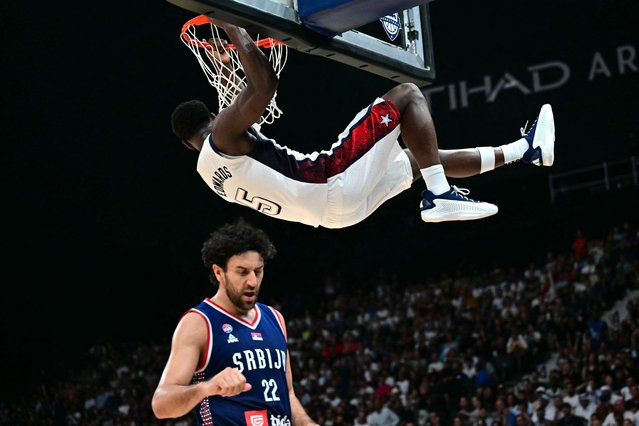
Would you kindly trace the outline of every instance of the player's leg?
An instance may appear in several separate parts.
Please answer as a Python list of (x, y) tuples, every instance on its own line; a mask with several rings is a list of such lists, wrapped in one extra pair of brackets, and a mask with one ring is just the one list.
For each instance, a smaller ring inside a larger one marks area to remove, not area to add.
[[(505, 164), (503, 152), (500, 147), (482, 147), (481, 150), (476, 148), (445, 150), (439, 150), (439, 156), (446, 176), (454, 178), (464, 178), (474, 176), (481, 173), (501, 167)], [(419, 166), (409, 149), (404, 149), (411, 162), (413, 170), (414, 181), (422, 177)], [(493, 152), (485, 152), (489, 150)]]
[(418, 169), (426, 184), (427, 189), (422, 193), (421, 212), (422, 219), (427, 222), (436, 222), (458, 220), (469, 220), (480, 219), (497, 213), (498, 209), (495, 205), (474, 200), (467, 197), (468, 192), (455, 187), (451, 187), (447, 180), (444, 167), (440, 159), (436, 131), (426, 100), (417, 86), (411, 83), (403, 83), (393, 88), (382, 97), (392, 102), (400, 113), (401, 127), (401, 137), (411, 154), (412, 162)]
[(499, 167), (505, 164), (502, 150), (498, 147), (483, 147), (476, 148), (449, 150), (439, 150), (440, 159), (445, 170), (446, 176), (456, 178), (463, 178), (473, 176)]
[(455, 150), (439, 150), (439, 156), (448, 177), (467, 177), (493, 170), (497, 168), (517, 161), (538, 166), (551, 166), (554, 162), (554, 146), (555, 138), (554, 119), (551, 106), (546, 104), (542, 107), (539, 115), (527, 133), (525, 133), (525, 129), (521, 129), (522, 137), (514, 142), (497, 147), (480, 147), (471, 149)]
[[(514, 142), (497, 147), (483, 147), (463, 149), (439, 150), (439, 157), (447, 177), (464, 178), (487, 172), (508, 164), (519, 161), (539, 166), (551, 166), (554, 162), (554, 118), (550, 105), (544, 105), (539, 115), (527, 133), (522, 129), (522, 137)], [(412, 157), (410, 150), (406, 150), (413, 166), (415, 179), (420, 176), (416, 160)]]

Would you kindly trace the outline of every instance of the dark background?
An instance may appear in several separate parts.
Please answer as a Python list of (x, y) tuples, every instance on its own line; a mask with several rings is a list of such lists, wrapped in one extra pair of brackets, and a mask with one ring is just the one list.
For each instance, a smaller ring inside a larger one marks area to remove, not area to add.
[[(387, 203), (362, 223), (344, 230), (328, 230), (272, 220), (246, 208), (228, 204), (213, 194), (195, 171), (196, 154), (185, 149), (170, 132), (169, 117), (176, 103), (198, 97), (215, 107), (216, 96), (190, 52), (179, 40), (179, 29), (193, 14), (164, 1), (114, 1), (99, 4), (52, 2), (11, 3), (3, 14), (4, 152), (3, 156), (5, 269), (1, 328), (3, 345), (3, 398), (19, 396), (41, 381), (62, 378), (94, 340), (142, 341), (169, 337), (182, 312), (212, 292), (198, 254), (202, 243), (214, 229), (240, 215), (268, 231), (281, 252), (268, 267), (262, 298), (287, 301), (299, 294), (311, 297), (321, 290), (326, 275), (340, 270), (347, 285), (364, 286), (381, 268), (398, 272), (406, 281), (451, 271), (521, 263), (543, 258), (545, 250), (565, 250), (577, 227), (584, 227), (591, 235), (602, 233), (614, 221), (637, 218), (637, 187), (582, 192), (550, 202), (548, 179), (550, 174), (638, 155), (639, 59), (621, 75), (615, 54), (620, 46), (630, 46), (637, 52), (639, 7), (637, 1), (473, 1), (457, 2), (438, 0), (430, 4), (437, 78), (433, 86), (480, 86), (487, 75), (495, 85), (508, 72), (530, 88), (532, 66), (557, 60), (571, 69), (570, 79), (557, 89), (536, 93), (506, 90), (490, 103), (481, 95), (471, 95), (469, 107), (451, 110), (445, 96), (432, 96), (433, 113), (442, 149), (504, 144), (519, 138), (519, 127), (536, 116), (542, 103), (552, 103), (558, 129), (555, 167), (537, 168), (518, 164), (454, 184), (471, 188), (474, 197), (499, 204), (499, 214), (478, 222), (425, 224), (418, 219), (421, 182)], [(291, 53), (277, 96), (285, 116), (262, 131), (301, 152), (327, 148), (356, 112), (395, 83), (321, 58)], [(607, 65), (610, 73), (587, 80), (596, 53)]]

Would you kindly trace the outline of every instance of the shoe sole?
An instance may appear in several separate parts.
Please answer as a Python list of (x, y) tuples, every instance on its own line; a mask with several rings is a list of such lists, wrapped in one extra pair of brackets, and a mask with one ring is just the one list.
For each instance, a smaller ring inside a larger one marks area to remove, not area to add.
[(542, 106), (538, 119), (532, 145), (533, 149), (539, 147), (541, 151), (541, 164), (537, 165), (546, 166), (552, 166), (554, 162), (554, 150), (555, 134), (554, 117), (552, 109), (548, 103)]
[(498, 206), (484, 202), (477, 203), (469, 202), (464, 202), (442, 199), (438, 199), (435, 203), (435, 207), (421, 212), (421, 217), (424, 222), (466, 221), (480, 219), (494, 215), (498, 212)]

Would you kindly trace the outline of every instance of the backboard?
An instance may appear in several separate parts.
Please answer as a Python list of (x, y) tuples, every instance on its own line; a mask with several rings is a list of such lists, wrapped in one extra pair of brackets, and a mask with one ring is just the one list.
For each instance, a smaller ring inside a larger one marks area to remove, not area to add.
[[(422, 87), (431, 84), (435, 77), (428, 0), (397, 0), (391, 1), (367, 0), (166, 0), (197, 15), (207, 15), (243, 27), (250, 33), (280, 40), (296, 51), (328, 58), (398, 82), (412, 82)], [(394, 21), (392, 14), (398, 13), (400, 33), (392, 42), (379, 18)]]

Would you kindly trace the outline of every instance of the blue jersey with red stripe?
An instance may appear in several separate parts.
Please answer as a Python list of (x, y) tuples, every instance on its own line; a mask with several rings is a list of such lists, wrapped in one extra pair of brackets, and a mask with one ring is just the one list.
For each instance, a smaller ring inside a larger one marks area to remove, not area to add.
[(190, 310), (199, 314), (206, 320), (208, 329), (207, 350), (203, 362), (194, 373), (192, 384), (209, 379), (227, 367), (237, 367), (252, 386), (251, 390), (232, 397), (211, 396), (204, 399), (195, 409), (197, 425), (234, 426), (242, 425), (255, 426), (267, 426), (272, 425), (291, 426), (291, 411), (286, 376), (287, 346), (283, 318), (279, 312), (269, 306), (259, 303), (253, 308), (256, 314), (252, 324), (230, 313), (208, 298)]

